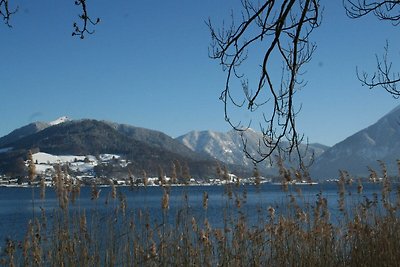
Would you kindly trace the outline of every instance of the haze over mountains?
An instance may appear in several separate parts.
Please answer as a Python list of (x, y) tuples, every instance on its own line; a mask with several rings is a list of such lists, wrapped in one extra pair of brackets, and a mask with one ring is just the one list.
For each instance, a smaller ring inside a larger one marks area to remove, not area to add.
[[(177, 160), (188, 165), (192, 175), (198, 177), (215, 175), (217, 163), (227, 165), (231, 172), (243, 175), (251, 175), (254, 164), (244, 155), (242, 139), (239, 134), (233, 130), (226, 133), (221, 133), (210, 131), (193, 131), (174, 139), (161, 132), (124, 124), (86, 119), (82, 120), (71, 120), (67, 117), (63, 117), (51, 122), (35, 122), (17, 129), (0, 139), (0, 172), (6, 173), (18, 158), (26, 158), (26, 154), (29, 149), (59, 155), (96, 155), (106, 153), (111, 153), (123, 156), (132, 162), (132, 168), (138, 170), (145, 170), (155, 173), (160, 166), (168, 171), (173, 161)], [(367, 166), (379, 170), (378, 159), (387, 163), (389, 175), (397, 175), (398, 168), (396, 160), (400, 158), (400, 105), (374, 124), (356, 133), (330, 148), (320, 144), (301, 145), (300, 150), (305, 156), (305, 162), (314, 155), (315, 161), (310, 170), (313, 179), (338, 178), (339, 169), (349, 171), (350, 174), (358, 176), (368, 176), (368, 170)], [(245, 135), (247, 142), (247, 152), (256, 155), (261, 134), (249, 129)], [(268, 162), (264, 162), (256, 167), (265, 175), (277, 175), (276, 165), (272, 165)], [(285, 161), (286, 166), (295, 166), (296, 159), (292, 162)]]

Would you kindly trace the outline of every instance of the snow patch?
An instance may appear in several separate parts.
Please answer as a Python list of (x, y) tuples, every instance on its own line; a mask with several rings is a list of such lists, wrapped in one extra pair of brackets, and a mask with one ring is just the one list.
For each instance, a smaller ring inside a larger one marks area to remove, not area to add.
[(97, 162), (91, 162), (87, 163), (81, 162), (73, 162), (75, 163), (71, 163), (69, 166), (71, 170), (76, 171), (84, 172), (85, 173), (90, 171), (93, 170), (94, 167), (97, 166)]
[(369, 136), (370, 135), (366, 132), (364, 132), (363, 135), (364, 140), (367, 145), (371, 146), (375, 146), (376, 144), (375, 140)]
[(49, 122), (49, 125), (53, 126), (56, 125), (63, 123), (67, 121), (71, 121), (71, 119), (67, 116), (63, 116), (51, 122)]
[(101, 154), (99, 157), (101, 161), (109, 161), (113, 159), (119, 159), (120, 157), (119, 155), (111, 154)]
[(54, 170), (54, 165), (60, 164), (61, 165), (67, 164), (70, 169), (75, 172), (77, 171), (88, 174), (93, 172), (94, 167), (101, 163), (106, 163), (116, 159), (119, 160), (122, 167), (126, 167), (129, 163), (125, 160), (121, 160), (121, 155), (111, 154), (100, 154), (98, 159), (92, 155), (79, 156), (75, 155), (54, 155), (47, 153), (39, 152), (32, 155), (33, 160), (35, 164), (37, 174), (38, 173), (44, 173), (50, 170)]
[(44, 173), (48, 170), (54, 170), (53, 166), (52, 165), (44, 164), (35, 164), (35, 169), (37, 174)]
[(87, 157), (85, 156), (80, 156), (68, 155), (58, 156), (42, 152), (39, 152), (32, 155), (33, 159), (34, 162), (38, 164), (58, 164), (71, 162), (78, 161), (83, 161)]

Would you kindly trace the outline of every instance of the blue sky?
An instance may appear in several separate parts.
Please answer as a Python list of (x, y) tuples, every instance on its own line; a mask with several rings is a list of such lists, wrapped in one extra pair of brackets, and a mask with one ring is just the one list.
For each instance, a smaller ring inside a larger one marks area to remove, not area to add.
[[(64, 115), (77, 119), (83, 118), (104, 119), (159, 130), (176, 137), (192, 130), (209, 130), (226, 131), (231, 128), (224, 120), (223, 105), (218, 99), (226, 78), (217, 62), (208, 58), (210, 35), (204, 21), (210, 17), (217, 26), (225, 18), (229, 18), (231, 10), (238, 11), (239, 0), (219, 0), (189, 1), (179, 0), (157, 1), (141, 1), (121, 0), (112, 2), (103, 0), (88, 1), (90, 15), (101, 18), (101, 23), (95, 27), (96, 33), (81, 40), (71, 37), (72, 25), (79, 11), (72, 1), (39, 1), (18, 0), (19, 11), (12, 19), (12, 29), (0, 24), (1, 47), (0, 52), (0, 81), (1, 105), (0, 136), (33, 121), (50, 121)], [(357, 81), (355, 73), (356, 67), (372, 72), (375, 64), (375, 53), (381, 53), (387, 39), (392, 44), (393, 56), (399, 57), (396, 47), (400, 40), (396, 27), (377, 21), (374, 17), (352, 20), (347, 18), (340, 1), (321, 1), (325, 8), (321, 27), (316, 30), (313, 37), (318, 46), (311, 62), (304, 68), (308, 71), (304, 76), (309, 84), (296, 95), (297, 106), (303, 105), (297, 121), (298, 128), (310, 141), (332, 145), (373, 123), (400, 103), (382, 90), (368, 90)]]

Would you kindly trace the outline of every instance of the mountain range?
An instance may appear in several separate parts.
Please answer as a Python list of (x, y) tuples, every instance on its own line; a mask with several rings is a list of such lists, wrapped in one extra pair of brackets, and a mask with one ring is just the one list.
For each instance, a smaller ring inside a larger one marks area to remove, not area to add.
[(397, 160), (400, 159), (400, 106), (398, 106), (380, 119), (375, 123), (366, 128), (359, 131), (325, 151), (321, 156), (317, 158), (311, 169), (312, 176), (318, 178), (337, 178), (339, 174), (339, 170), (345, 170), (353, 175), (365, 177), (369, 175), (368, 167), (375, 170), (382, 176), (381, 169), (378, 159), (386, 164), (388, 175), (393, 176), (398, 175), (398, 169)]
[[(137, 171), (145, 170), (155, 174), (160, 167), (168, 171), (171, 167), (173, 161), (178, 161), (187, 165), (193, 177), (215, 176), (217, 165), (226, 165), (231, 172), (241, 175), (251, 175), (254, 166), (252, 161), (245, 156), (242, 138), (239, 133), (233, 130), (225, 133), (210, 131), (192, 131), (175, 139), (161, 132), (114, 122), (85, 119), (81, 120), (71, 120), (67, 117), (62, 117), (52, 122), (35, 122), (15, 130), (0, 139), (0, 172), (12, 171), (16, 161), (26, 158), (26, 154), (29, 149), (58, 155), (96, 155), (104, 153), (110, 153), (122, 155), (132, 162), (131, 168)], [(374, 124), (360, 131), (331, 147), (318, 144), (301, 145), (299, 149), (306, 162), (313, 156), (315, 160), (309, 171), (313, 179), (337, 178), (340, 170), (346, 170), (351, 174), (357, 176), (369, 176), (368, 167), (379, 170), (379, 159), (386, 163), (389, 175), (397, 175), (398, 166), (396, 160), (400, 158), (400, 106), (384, 116)], [(247, 152), (255, 156), (259, 147), (259, 142), (262, 138), (262, 134), (250, 129), (244, 133)], [(277, 175), (277, 166), (267, 161), (256, 166), (263, 175)], [(295, 156), (291, 162), (285, 161), (286, 166), (295, 167), (298, 160)]]
[(14, 131), (0, 139), (0, 170), (7, 171), (14, 159), (25, 158), (28, 150), (45, 152), (56, 155), (96, 155), (107, 153), (122, 155), (132, 162), (131, 168), (137, 172), (145, 170), (150, 174), (155, 175), (160, 167), (170, 171), (172, 163), (178, 161), (183, 165), (187, 164), (193, 176), (203, 176), (215, 173), (217, 161), (204, 155), (199, 155), (172, 138), (160, 132), (124, 125), (120, 125), (109, 122), (85, 119), (73, 121), (68, 120), (61, 123), (54, 124), (38, 122), (27, 125)]
[[(205, 154), (229, 164), (234, 164), (250, 168), (254, 166), (253, 161), (245, 156), (244, 149), (255, 158), (259, 157), (258, 150), (264, 148), (259, 144), (263, 137), (262, 134), (251, 129), (249, 129), (243, 133), (243, 138), (237, 131), (233, 130), (225, 133), (210, 131), (193, 131), (176, 139), (178, 140), (191, 149), (199, 153)], [(313, 158), (319, 157), (328, 147), (320, 144), (308, 144), (310, 145), (301, 144), (299, 147), (300, 154), (302, 155), (305, 162), (309, 162)], [(272, 175), (278, 175), (278, 170), (277, 166), (274, 162), (278, 152), (272, 154), (272, 162), (267, 160), (264, 162), (257, 164), (257, 167), (260, 172)], [(284, 162), (286, 166), (295, 166), (299, 162), (297, 157), (293, 156), (289, 161), (288, 157)], [(282, 142), (281, 146), (288, 146), (288, 143)], [(246, 142), (246, 147), (244, 147), (244, 142)]]

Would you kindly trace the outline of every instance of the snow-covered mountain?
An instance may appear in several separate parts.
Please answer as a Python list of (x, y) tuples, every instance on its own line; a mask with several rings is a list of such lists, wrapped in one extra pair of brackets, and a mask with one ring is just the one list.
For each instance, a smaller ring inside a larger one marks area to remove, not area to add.
[(374, 124), (358, 132), (335, 145), (329, 149), (317, 159), (311, 170), (312, 176), (318, 178), (337, 178), (340, 170), (347, 170), (351, 175), (365, 176), (369, 175), (368, 166), (380, 172), (378, 160), (385, 162), (387, 166), (389, 175), (396, 175), (398, 171), (396, 160), (400, 158), (400, 105), (380, 119)]
[[(223, 162), (231, 164), (235, 164), (248, 166), (252, 166), (252, 162), (245, 155), (243, 151), (243, 143), (240, 136), (236, 131), (233, 130), (226, 133), (207, 131), (192, 131), (185, 135), (178, 137), (177, 139), (189, 148), (194, 151), (207, 154), (217, 159), (223, 159)], [(248, 146), (252, 151), (256, 148), (253, 140), (259, 139), (259, 134), (253, 131), (246, 131), (246, 137), (250, 140)]]
[[(225, 133), (210, 131), (192, 131), (185, 135), (178, 137), (177, 139), (192, 150), (197, 152), (206, 154), (225, 163), (245, 166), (250, 168), (254, 166), (252, 161), (246, 157), (242, 138), (238, 132), (234, 130)], [(262, 134), (249, 129), (243, 134), (246, 141), (246, 150), (257, 159), (260, 139), (262, 141)], [(314, 145), (310, 144), (305, 157), (306, 160), (310, 158), (313, 152), (315, 157), (317, 157), (323, 153), (326, 148), (325, 146), (317, 144)], [(267, 174), (276, 174), (277, 170), (276, 165), (272, 164), (267, 160), (257, 165), (260, 171)], [(304, 152), (306, 149), (306, 145), (301, 145), (300, 150)], [(288, 166), (291, 163), (286, 162)]]

